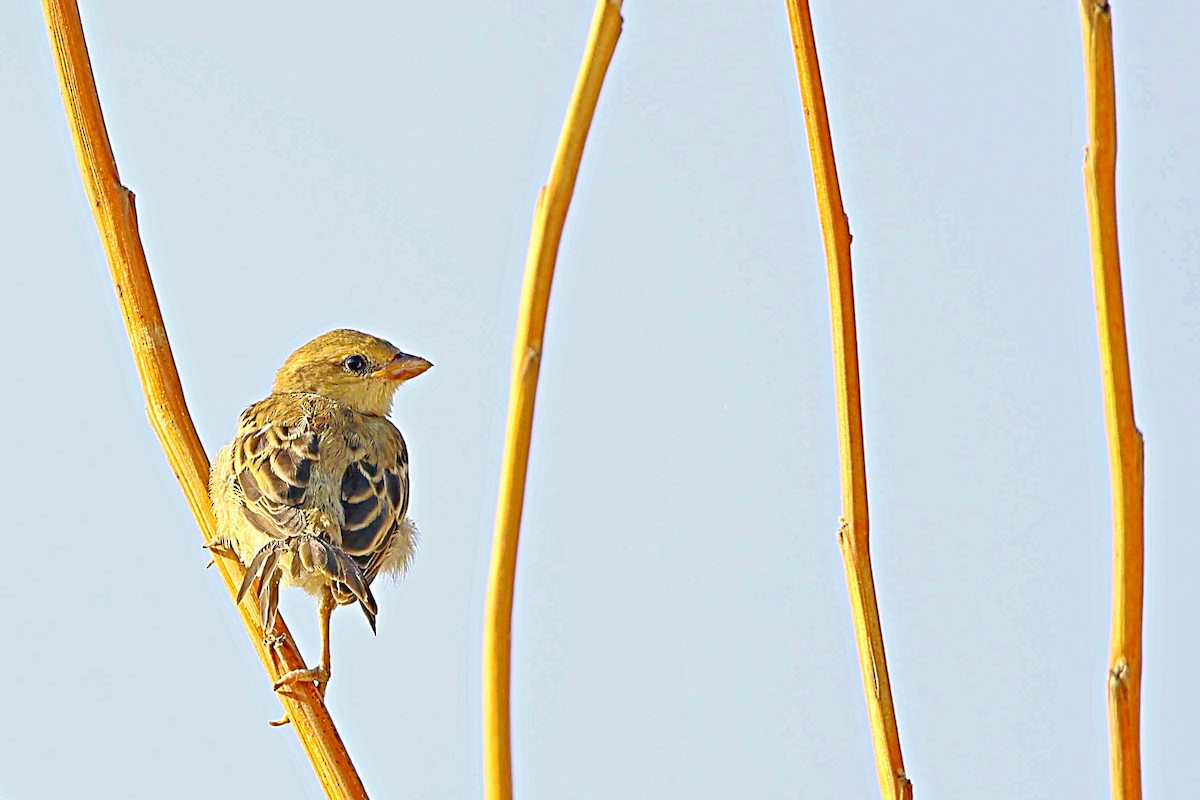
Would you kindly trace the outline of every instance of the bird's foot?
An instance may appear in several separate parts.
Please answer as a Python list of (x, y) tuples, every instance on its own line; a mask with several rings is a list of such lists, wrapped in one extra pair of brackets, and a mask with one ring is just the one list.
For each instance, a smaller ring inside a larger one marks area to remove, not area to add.
[(266, 631), (264, 635), (262, 642), (265, 648), (272, 652), (286, 643), (287, 637), (281, 633), (277, 633), (272, 631)]
[(323, 699), (328, 684), (329, 672), (324, 666), (314, 668), (296, 669), (283, 674), (274, 684), (274, 688), (277, 692), (303, 682), (312, 682), (320, 695)]
[[(273, 685), (276, 692), (284, 691), (298, 683), (307, 682), (313, 683), (319, 695), (323, 700), (328, 685), (329, 673), (323, 666), (313, 669), (298, 669), (290, 671), (281, 676)], [(272, 720), (267, 723), (273, 727), (280, 727), (291, 723), (290, 716), (285, 713), (283, 717), (277, 720)]]
[(202, 545), (204, 549), (210, 550), (212, 557), (205, 568), (210, 568), (215, 562), (216, 557), (219, 556), (239, 560), (236, 552), (233, 548), (231, 543), (226, 539), (218, 537)]

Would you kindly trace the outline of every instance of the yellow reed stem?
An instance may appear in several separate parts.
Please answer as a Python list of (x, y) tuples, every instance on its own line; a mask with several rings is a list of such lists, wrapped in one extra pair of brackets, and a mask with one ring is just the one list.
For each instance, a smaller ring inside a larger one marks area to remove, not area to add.
[(906, 777), (891, 692), (869, 552), (869, 525), (850, 247), (851, 237), (840, 193), (815, 40), (807, 0), (786, 1), (801, 92), (830, 285), (840, 456), (842, 471), (843, 509), (839, 538), (844, 561), (882, 796), (888, 800), (912, 797), (912, 785)]
[[(207, 489), (209, 463), (190, 418), (138, 232), (133, 193), (121, 184), (106, 130), (75, 0), (43, 0), (43, 8), (54, 52), (60, 87), (85, 187), (100, 234), (147, 403), (147, 414), (207, 543), (215, 538), (215, 525)], [(327, 796), (339, 800), (365, 800), (367, 795), (320, 696), (311, 684), (298, 684), (292, 695), (279, 695)], [(289, 671), (305, 665), (281, 617), (272, 633), (281, 643), (273, 647), (265, 647), (256, 596), (252, 594), (236, 607), (250, 639), (272, 680)], [(231, 597), (235, 597), (245, 571), (235, 558), (216, 557), (216, 566)]]
[(490, 800), (512, 800), (510, 708), (511, 621), (518, 543), (537, 384), (549, 296), (560, 241), (585, 143), (605, 75), (621, 31), (620, 0), (598, 0), (583, 58), (547, 182), (539, 194), (535, 208), (514, 343), (508, 417), (485, 612), (483, 690), (485, 796)]
[(1105, 417), (1109, 449), (1113, 507), (1114, 545), (1112, 622), (1107, 687), (1110, 748), (1111, 796), (1117, 800), (1141, 800), (1140, 736), (1140, 696), (1142, 669), (1142, 620), (1144, 577), (1144, 484), (1143, 439), (1135, 423), (1126, 334), (1118, 245), (1115, 176), (1116, 170), (1116, 123), (1111, 11), (1107, 2), (1080, 0), (1088, 113), (1088, 136), (1084, 172), (1103, 382)]

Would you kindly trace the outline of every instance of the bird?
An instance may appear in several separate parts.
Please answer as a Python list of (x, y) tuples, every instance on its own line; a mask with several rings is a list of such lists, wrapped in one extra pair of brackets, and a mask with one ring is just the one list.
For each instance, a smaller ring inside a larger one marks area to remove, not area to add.
[(380, 574), (404, 574), (414, 556), (418, 532), (407, 515), (410, 495), (408, 450), (400, 430), (388, 419), (398, 387), (432, 367), (426, 359), (406, 353), (381, 338), (351, 329), (335, 329), (297, 348), (277, 371), (270, 396), (248, 407), (241, 415), (235, 438), (218, 452), (210, 476), (210, 492), (218, 533), (209, 546), (217, 552), (236, 555), (247, 571), (236, 598), (239, 605), (257, 580), (263, 632), (271, 631), (277, 615), (280, 586), (298, 586), (317, 599), (322, 645), (320, 665), (288, 671), (273, 683), (277, 692), (302, 682), (312, 682), (323, 698), (331, 676), (330, 618), (335, 607), (358, 603), (374, 632), (379, 608), (370, 586)]

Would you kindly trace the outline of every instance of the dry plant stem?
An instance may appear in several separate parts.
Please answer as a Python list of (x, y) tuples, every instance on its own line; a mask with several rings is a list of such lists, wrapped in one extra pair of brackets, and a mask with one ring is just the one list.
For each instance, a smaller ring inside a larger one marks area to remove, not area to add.
[(850, 248), (851, 238), (840, 192), (811, 19), (806, 0), (788, 0), (787, 6), (802, 99), (827, 262), (830, 286), (844, 516), (838, 535), (845, 566), (882, 796), (890, 800), (912, 797), (912, 787), (905, 774), (888, 673), (869, 552), (869, 526)]
[(1080, 0), (1088, 112), (1088, 140), (1084, 170), (1103, 380), (1104, 402), (1113, 495), (1114, 550), (1112, 627), (1107, 685), (1112, 798), (1135, 800), (1141, 799), (1140, 736), (1140, 695), (1142, 668), (1142, 612), (1144, 581), (1143, 439), (1135, 424), (1124, 315), (1117, 232), (1115, 175), (1116, 165), (1116, 125), (1111, 13), (1107, 2)]
[[(215, 526), (207, 490), (208, 460), (190, 419), (138, 233), (133, 194), (121, 184), (103, 120), (76, 3), (72, 0), (43, 0), (43, 8), (53, 48), (64, 103), (86, 191), (99, 229), (147, 402), (147, 414), (207, 542), (215, 538)], [(291, 696), (279, 696), (329, 798), (367, 798), (364, 788), (313, 684), (298, 685)], [(256, 598), (252, 597), (236, 607), (254, 646), (272, 679), (305, 665), (281, 618), (270, 635), (280, 644), (266, 647)], [(235, 597), (244, 573), (237, 560), (218, 556), (215, 562), (231, 598)]]
[(510, 688), (511, 622), (518, 542), (536, 392), (548, 303), (558, 248), (586, 140), (604, 78), (621, 31), (620, 0), (598, 0), (586, 48), (548, 179), (538, 196), (532, 226), (514, 344), (508, 416), (485, 613), (483, 691), (485, 792), (488, 800), (512, 800), (509, 692)]

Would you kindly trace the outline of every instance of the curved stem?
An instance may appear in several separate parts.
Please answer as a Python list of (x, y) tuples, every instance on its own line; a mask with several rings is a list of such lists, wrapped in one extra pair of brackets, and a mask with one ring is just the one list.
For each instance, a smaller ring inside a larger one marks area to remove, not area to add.
[(1141, 799), (1140, 730), (1140, 694), (1142, 670), (1142, 627), (1144, 576), (1144, 485), (1143, 438), (1135, 423), (1118, 247), (1116, 201), (1116, 122), (1111, 13), (1108, 2), (1081, 0), (1088, 113), (1088, 140), (1084, 170), (1103, 385), (1113, 499), (1113, 603), (1107, 690), (1110, 742), (1111, 795), (1118, 800)]
[[(105, 125), (75, 0), (42, 0), (66, 112), (84, 184), (101, 238), (147, 403), (147, 414), (207, 543), (217, 534), (207, 489), (209, 463), (188, 411), (139, 234), (133, 193), (121, 184)], [(292, 693), (278, 695), (328, 797), (349, 800), (365, 800), (367, 795), (317, 689), (311, 683), (297, 685)], [(281, 616), (268, 636), (261, 628), (257, 600), (251, 596), (238, 605), (235, 598), (245, 571), (236, 559), (216, 556), (216, 566), (256, 650), (273, 683), (283, 673), (305, 666)]]
[(514, 343), (508, 415), (485, 612), (483, 686), (485, 796), (490, 800), (512, 800), (510, 708), (511, 622), (518, 545), (534, 409), (549, 298), (558, 249), (585, 143), (605, 75), (619, 37), (622, 23), (619, 0), (598, 0), (585, 52), (563, 126), (547, 183), (540, 191), (535, 208)]
[(788, 0), (787, 6), (802, 99), (829, 276), (843, 501), (843, 516), (838, 536), (843, 556), (882, 795), (889, 800), (912, 797), (912, 784), (906, 777), (894, 710), (869, 551), (869, 522), (850, 246), (851, 237), (838, 183), (836, 167), (813, 30), (807, 0)]

